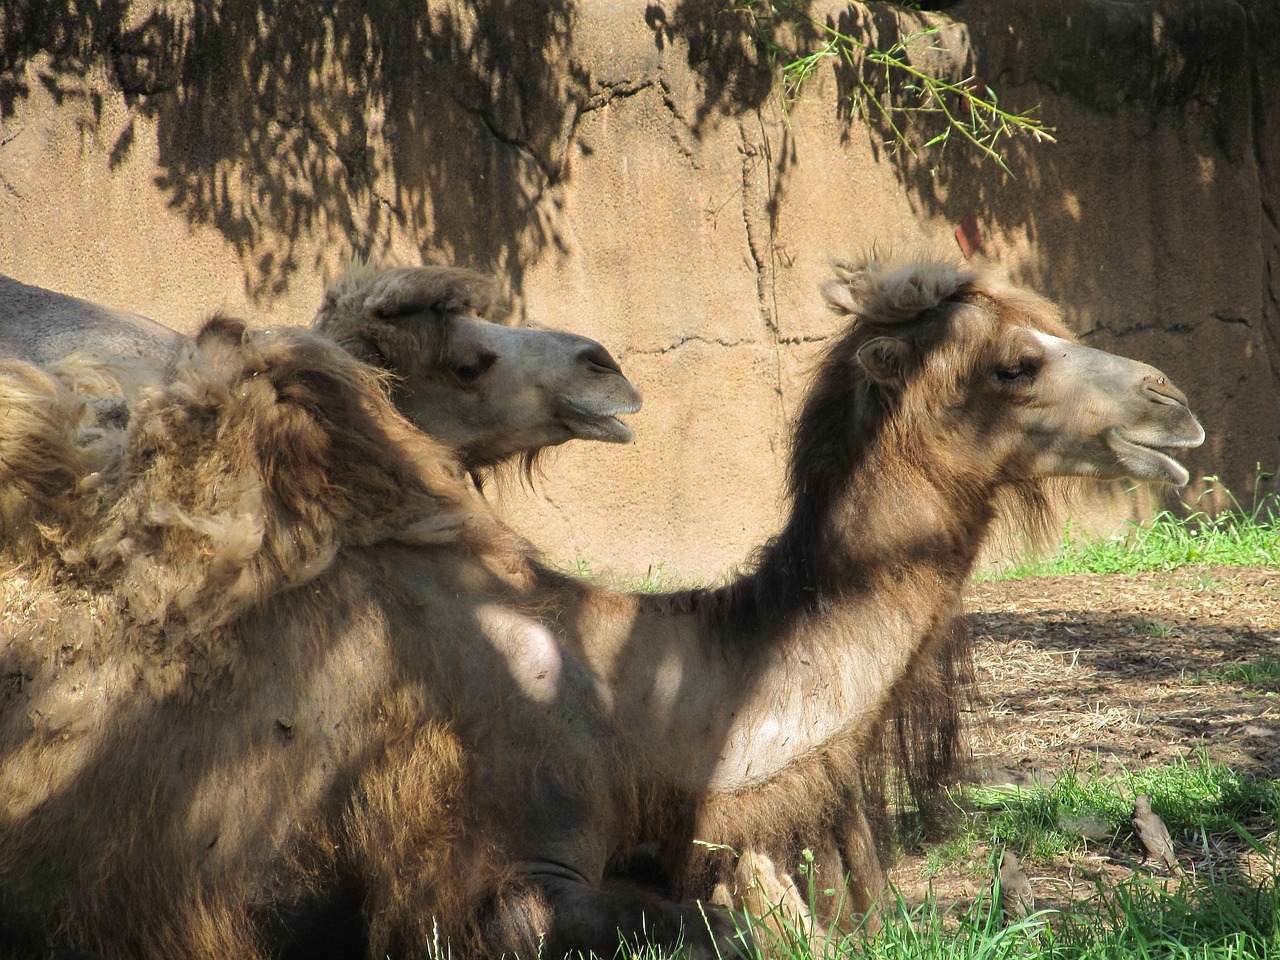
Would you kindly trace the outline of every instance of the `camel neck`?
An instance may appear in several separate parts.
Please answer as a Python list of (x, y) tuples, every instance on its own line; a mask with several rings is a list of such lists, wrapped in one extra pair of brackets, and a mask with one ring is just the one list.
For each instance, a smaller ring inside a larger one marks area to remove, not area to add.
[(992, 517), (989, 490), (967, 490), (965, 480), (912, 464), (917, 459), (883, 442), (843, 453), (854, 461), (844, 482), (802, 483), (783, 531), (760, 550), (755, 570), (721, 590), (726, 614), (723, 641), (729, 649), (771, 644), (796, 621), (863, 604), (876, 597), (896, 595), (895, 583), (916, 582), (927, 584), (914, 599), (902, 598), (913, 606), (931, 603), (946, 593), (958, 594), (972, 567)]
[[(990, 516), (987, 507), (966, 509), (961, 504), (985, 502), (981, 497), (956, 497), (956, 481), (888, 462), (889, 453), (869, 448), (846, 483), (816, 489), (792, 515), (784, 531), (761, 551), (757, 569), (724, 588), (643, 602), (634, 632), (665, 638), (645, 647), (663, 667), (647, 676), (653, 693), (645, 708), (663, 704), (670, 714), (644, 719), (664, 726), (667, 742), (697, 743), (695, 762), (674, 772), (688, 787), (728, 792), (755, 787), (835, 738), (855, 736), (882, 713), (893, 685), (904, 676), (917, 650), (952, 620)], [(690, 644), (683, 654), (669, 641), (674, 612), (682, 608), (689, 616), (677, 628)]]

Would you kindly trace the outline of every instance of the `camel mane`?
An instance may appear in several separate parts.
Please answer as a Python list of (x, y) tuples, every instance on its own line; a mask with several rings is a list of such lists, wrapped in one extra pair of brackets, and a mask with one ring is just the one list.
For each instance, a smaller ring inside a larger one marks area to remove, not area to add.
[[(161, 379), (131, 380), (128, 366), (91, 368), (73, 358), (59, 370), (45, 371), (15, 360), (0, 365), (0, 395), (11, 398), (0, 428), (0, 558), (27, 574), (111, 586), (135, 622), (169, 630), (185, 623), (191, 636), (221, 625), (275, 593), (308, 582), (328, 569), (340, 548), (381, 542), (434, 543), (458, 540), (473, 503), (461, 473), (443, 448), (402, 419), (386, 395), (384, 378), (321, 337), (294, 329), (251, 332), (241, 321), (215, 316)], [(129, 412), (126, 422), (101, 425), (92, 401), (115, 389)]]

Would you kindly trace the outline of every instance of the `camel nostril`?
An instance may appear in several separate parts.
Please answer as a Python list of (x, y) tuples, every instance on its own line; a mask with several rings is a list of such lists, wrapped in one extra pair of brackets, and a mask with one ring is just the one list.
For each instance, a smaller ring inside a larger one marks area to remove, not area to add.
[(1163, 375), (1153, 374), (1143, 377), (1142, 383), (1143, 392), (1149, 396), (1155, 402), (1188, 406), (1188, 401), (1184, 394)]
[(578, 356), (581, 361), (598, 372), (602, 372), (621, 375), (622, 371), (619, 365), (603, 346), (593, 343), (582, 351)]

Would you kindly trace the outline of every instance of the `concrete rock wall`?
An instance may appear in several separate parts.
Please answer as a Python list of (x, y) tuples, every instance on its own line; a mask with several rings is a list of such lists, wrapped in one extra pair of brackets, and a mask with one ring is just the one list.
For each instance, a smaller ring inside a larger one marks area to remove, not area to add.
[(1015, 110), (1032, 106), (1056, 128), (1057, 144), (1013, 141), (1005, 152), (1013, 177), (959, 145), (912, 154), (883, 147), (883, 133), (849, 115), (850, 69), (829, 60), (785, 111), (756, 38), (764, 31), (789, 44), (806, 41), (709, 0), (487, 0), (318, 6), (304, 2), (140, 0), (110, 4), (8, 0), (0, 13), (0, 273), (146, 314), (189, 331), (216, 308), (266, 323), (307, 323), (329, 275), (356, 249), (403, 262), (454, 261), (497, 272), (525, 320), (575, 330), (606, 342), (647, 397), (634, 446), (569, 445), (549, 460), (536, 491), (510, 482), (496, 494), (517, 525), (563, 564), (682, 578), (717, 576), (778, 527), (788, 422), (801, 400), (806, 368), (833, 327), (816, 294), (830, 255), (882, 244), (956, 255), (955, 224), (974, 215), (985, 239), (979, 256), (1061, 302), (1084, 341), (1160, 364), (1189, 392), (1210, 436), (1190, 466), (1250, 495), (1257, 465), (1280, 466), (1280, 279), (1274, 275), (1280, 244), (1280, 11), (1271, 0), (1162, 0), (1151, 2), (969, 0), (914, 14), (887, 2), (806, 7), (813, 18), (883, 45), (924, 24), (938, 24), (944, 52), (914, 54), (957, 77), (977, 73)]

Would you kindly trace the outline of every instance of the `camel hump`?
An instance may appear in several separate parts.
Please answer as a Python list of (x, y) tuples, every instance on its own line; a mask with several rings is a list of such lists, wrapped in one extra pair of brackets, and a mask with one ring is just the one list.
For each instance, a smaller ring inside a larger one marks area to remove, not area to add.
[(829, 308), (841, 316), (858, 316), (871, 323), (884, 324), (900, 323), (938, 305), (971, 287), (979, 278), (979, 273), (945, 261), (869, 257), (861, 260), (832, 259), (833, 278), (823, 285), (822, 292)]
[(172, 356), (183, 335), (141, 315), (27, 284), (0, 274), (0, 356), (20, 359), (45, 366), (77, 350), (101, 356), (128, 356), (162, 361)]
[(74, 390), (74, 370), (59, 364), (46, 371), (21, 361), (0, 361), (0, 440), (7, 452), (0, 480), (0, 521), (6, 529), (0, 547), (17, 563), (54, 563), (76, 578), (105, 586), (124, 599), (136, 620), (161, 624), (180, 620), (201, 631), (228, 622), (251, 604), (324, 573), (344, 546), (385, 542), (440, 543), (457, 538), (469, 513), (470, 495), (451, 458), (401, 417), (388, 399), (379, 375), (324, 338), (298, 329), (251, 331), (240, 321), (217, 317), (178, 353), (165, 378), (154, 377), (128, 398), (128, 417), (86, 442), (94, 417), (92, 399)]

